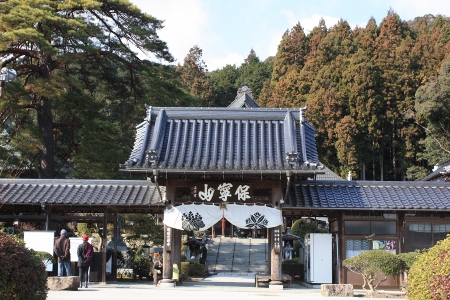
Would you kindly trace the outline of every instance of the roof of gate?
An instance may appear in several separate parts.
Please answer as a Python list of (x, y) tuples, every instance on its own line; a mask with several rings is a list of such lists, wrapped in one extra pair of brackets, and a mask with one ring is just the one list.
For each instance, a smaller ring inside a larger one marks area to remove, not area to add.
[[(418, 211), (432, 211), (437, 212), (450, 210), (450, 184), (441, 182), (382, 182), (360, 181), (318, 181), (306, 180), (293, 186), (283, 206), (283, 211), (291, 208), (300, 209), (337, 210), (395, 210)], [(164, 208), (165, 203), (161, 201), (156, 185), (148, 181), (142, 180), (91, 180), (57, 179), (0, 179), (0, 212), (3, 205), (19, 207), (25, 205), (40, 206), (44, 204), (52, 206), (63, 205), (70, 210), (75, 210), (80, 207), (87, 207), (93, 211), (97, 207), (121, 207), (121, 211), (131, 210), (146, 206)], [(163, 194), (166, 188), (161, 187)]]
[(156, 185), (148, 181), (126, 180), (91, 180), (57, 179), (0, 179), (0, 209), (3, 204), (10, 205), (20, 205), (24, 204), (39, 205), (58, 205), (63, 204), (73, 206), (126, 206), (164, 205), (162, 204)]
[(362, 181), (305, 181), (295, 185), (290, 191), (288, 199), (285, 200), (286, 206), (301, 208), (328, 209), (348, 209), (379, 210), (420, 210), (435, 211), (450, 210), (450, 186), (448, 183), (428, 182), (384, 182)]
[(299, 109), (285, 108), (280, 109), (266, 108), (211, 108), (173, 107), (169, 108), (157, 107), (147, 107), (147, 116), (144, 122), (137, 126), (137, 132), (133, 149), (129, 158), (121, 167), (130, 172), (144, 172), (157, 169), (167, 172), (181, 173), (200, 172), (212, 172), (216, 171), (228, 173), (249, 172), (253, 171), (269, 173), (278, 173), (285, 170), (310, 171), (322, 167), (318, 159), (315, 137), (315, 128), (308, 123), (304, 115), (306, 108)]

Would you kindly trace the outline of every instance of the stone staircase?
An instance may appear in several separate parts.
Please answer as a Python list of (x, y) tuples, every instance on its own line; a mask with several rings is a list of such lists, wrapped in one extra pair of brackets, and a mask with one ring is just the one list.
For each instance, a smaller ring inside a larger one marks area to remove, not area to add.
[(267, 239), (261, 238), (255, 238), (217, 237), (215, 238), (208, 239), (207, 244), (208, 253), (207, 260), (207, 268), (210, 273), (266, 273), (266, 265), (268, 260)]

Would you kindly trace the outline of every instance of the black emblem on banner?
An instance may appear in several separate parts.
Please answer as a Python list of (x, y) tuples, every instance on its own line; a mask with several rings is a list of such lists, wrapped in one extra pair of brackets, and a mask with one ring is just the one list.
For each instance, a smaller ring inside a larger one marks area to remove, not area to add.
[(202, 216), (198, 213), (194, 214), (190, 211), (188, 215), (184, 214), (183, 212), (182, 219), (182, 228), (185, 230), (193, 230), (197, 231), (205, 226), (204, 222), (202, 220)]
[(266, 216), (262, 215), (258, 212), (256, 212), (247, 219), (246, 220), (246, 227), (251, 228), (257, 228), (262, 229), (267, 227), (268, 221), (265, 217)]

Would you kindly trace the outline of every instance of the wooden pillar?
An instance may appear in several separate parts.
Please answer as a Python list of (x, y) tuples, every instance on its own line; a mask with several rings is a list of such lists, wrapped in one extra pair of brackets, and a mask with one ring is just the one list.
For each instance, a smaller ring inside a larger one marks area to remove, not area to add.
[[(175, 233), (176, 229), (174, 229), (164, 224), (164, 235), (163, 258), (163, 274), (161, 284), (167, 287), (173, 286), (173, 279), (172, 281), (173, 273), (173, 264), (176, 259), (177, 252), (181, 253), (181, 241), (174, 244), (174, 236), (179, 234)], [(174, 204), (176, 195), (176, 182), (172, 180), (167, 182), (166, 189), (166, 209), (168, 209)], [(175, 249), (175, 247), (179, 247), (180, 249)], [(180, 258), (181, 261), (181, 255)]]
[(102, 283), (106, 283), (106, 256), (107, 236), (107, 209), (106, 206), (104, 210), (103, 221), (103, 225), (102, 244), (102, 250), (101, 248), (102, 254)]
[(118, 280), (117, 279), (117, 249), (118, 237), (120, 233), (119, 231), (117, 217), (118, 219), (118, 217), (117, 213), (114, 213), (114, 222), (113, 241), (113, 245), (112, 262), (112, 267), (111, 274), (115, 275), (114, 276), (114, 281)]
[(172, 250), (174, 245), (173, 244), (173, 238), (174, 229), (166, 225), (164, 225), (164, 237), (163, 260), (163, 276), (162, 283), (173, 283), (172, 277), (173, 269), (173, 263), (172, 258), (173, 255)]
[[(282, 249), (282, 239), (281, 241), (282, 233), (282, 225), (275, 227), (270, 230), (269, 240), (271, 240), (270, 255), (270, 265), (271, 285), (282, 285), (281, 277), (282, 273), (281, 257)], [(278, 209), (280, 209), (280, 200), (282, 197), (281, 181), (273, 182), (272, 191), (272, 205)]]
[(281, 230), (281, 226), (277, 226), (277, 227), (272, 228), (271, 241), (272, 239), (271, 256), (271, 260), (270, 264), (271, 270), (271, 285), (273, 281), (276, 281), (272, 284), (280, 284), (281, 280), (282, 271), (281, 268), (281, 235), (282, 237)]
[[(172, 251), (172, 263), (177, 265), (178, 267), (180, 277), (181, 275), (181, 255), (182, 235), (182, 230), (174, 229), (172, 229), (172, 233), (173, 237), (172, 242), (173, 240)], [(173, 266), (172, 264), (172, 268), (173, 270)]]
[(273, 247), (272, 238), (271, 238), (273, 230), (272, 228), (268, 228), (267, 231), (266, 235), (267, 239), (267, 244), (268, 242), (267, 249), (268, 249), (266, 266), (267, 270), (267, 274), (271, 274), (271, 263), (272, 259), (271, 251)]
[(338, 240), (339, 242), (338, 251), (339, 279), (339, 284), (345, 284), (346, 282), (346, 274), (347, 270), (342, 264), (343, 260), (347, 259), (346, 258), (346, 246), (344, 237), (345, 231), (343, 218), (345, 217), (345, 213), (343, 212), (339, 212), (341, 213), (337, 213), (338, 219)]

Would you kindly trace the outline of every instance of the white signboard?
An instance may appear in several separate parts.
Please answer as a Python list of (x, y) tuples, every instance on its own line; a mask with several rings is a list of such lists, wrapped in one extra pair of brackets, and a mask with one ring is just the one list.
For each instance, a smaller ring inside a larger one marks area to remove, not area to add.
[[(53, 231), (24, 231), (24, 239), (26, 247), (33, 250), (38, 251), (46, 252), (53, 255), (54, 238), (55, 232)], [(47, 261), (43, 261), (46, 266), (46, 271), (53, 271), (53, 263)]]

